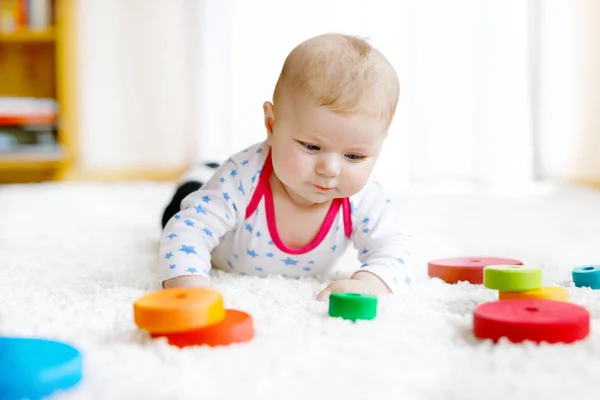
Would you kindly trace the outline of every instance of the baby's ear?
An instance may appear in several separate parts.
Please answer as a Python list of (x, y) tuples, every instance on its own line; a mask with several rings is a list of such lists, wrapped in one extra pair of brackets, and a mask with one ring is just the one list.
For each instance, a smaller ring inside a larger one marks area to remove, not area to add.
[(267, 131), (268, 140), (270, 140), (273, 132), (274, 118), (274, 107), (272, 103), (267, 101), (263, 104), (264, 120), (265, 127)]

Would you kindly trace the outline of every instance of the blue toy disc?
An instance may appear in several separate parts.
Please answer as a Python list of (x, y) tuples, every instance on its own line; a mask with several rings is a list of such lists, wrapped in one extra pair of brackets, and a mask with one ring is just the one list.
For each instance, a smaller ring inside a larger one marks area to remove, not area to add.
[(13, 337), (0, 337), (0, 389), (0, 399), (7, 400), (27, 398), (28, 399), (38, 399), (50, 395), (57, 390), (69, 389), (79, 383), (82, 377), (82, 357), (80, 352), (75, 348), (65, 343), (42, 339)]
[(585, 266), (582, 266), (572, 269), (572, 276), (575, 286), (580, 287), (588, 287), (592, 289), (600, 289), (600, 265), (589, 265)]

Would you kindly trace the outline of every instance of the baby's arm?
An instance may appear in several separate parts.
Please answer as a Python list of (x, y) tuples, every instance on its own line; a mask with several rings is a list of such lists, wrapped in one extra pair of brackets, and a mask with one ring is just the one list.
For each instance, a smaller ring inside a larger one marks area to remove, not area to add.
[(221, 238), (229, 231), (233, 229), (244, 217), (247, 201), (246, 197), (250, 194), (250, 186), (246, 190), (242, 190), (247, 184), (247, 174), (240, 174), (238, 165), (230, 160), (218, 169), (210, 180), (199, 190), (187, 196), (182, 202), (181, 206), (182, 210), (172, 217), (166, 225), (163, 232), (160, 243), (158, 274), (165, 288), (175, 287), (206, 286), (210, 283), (209, 276), (211, 265), (211, 252), (219, 243)]
[(409, 254), (408, 245), (410, 237), (402, 232), (403, 227), (397, 218), (395, 209), (386, 193), (377, 183), (372, 183), (361, 195), (356, 197), (352, 202), (353, 224), (353, 231), (351, 239), (358, 252), (358, 256), (361, 266), (349, 279), (333, 282), (318, 295), (318, 299), (325, 299), (332, 292), (353, 292), (366, 293), (378, 295), (397, 291), (398, 286), (411, 283), (407, 270)]

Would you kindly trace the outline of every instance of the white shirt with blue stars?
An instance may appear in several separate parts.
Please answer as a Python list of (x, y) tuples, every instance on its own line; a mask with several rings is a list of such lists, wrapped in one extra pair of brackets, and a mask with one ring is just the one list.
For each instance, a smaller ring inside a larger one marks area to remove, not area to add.
[(356, 250), (361, 266), (359, 270), (373, 273), (385, 282), (393, 293), (400, 285), (409, 285), (411, 280), (407, 271), (409, 253), (407, 246), (409, 237), (403, 233), (390, 200), (377, 182), (370, 182), (360, 192), (348, 199), (334, 199), (318, 234), (312, 242), (301, 249), (287, 247), (281, 240), (277, 231), (269, 182), (269, 176), (272, 170), (269, 144), (260, 142), (230, 157), (199, 190), (188, 195), (181, 203), (181, 209), (166, 225), (161, 238), (158, 271), (161, 281), (184, 275), (200, 275), (209, 279), (209, 270), (213, 267), (245, 274), (266, 276), (274, 274), (295, 277), (328, 273), (351, 243)]

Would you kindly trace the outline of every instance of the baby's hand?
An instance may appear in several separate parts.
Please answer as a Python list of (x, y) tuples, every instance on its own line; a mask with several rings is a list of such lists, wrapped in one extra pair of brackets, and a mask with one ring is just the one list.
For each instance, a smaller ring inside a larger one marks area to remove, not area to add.
[(331, 283), (317, 295), (317, 301), (327, 300), (332, 292), (346, 292), (377, 295), (392, 293), (388, 287), (383, 281), (373, 274), (366, 272), (358, 272), (349, 279), (335, 281)]
[(169, 279), (163, 282), (163, 288), (174, 288), (197, 287), (206, 287), (210, 285), (210, 283), (208, 279), (202, 276), (196, 275), (189, 275), (187, 276), (181, 276)]

